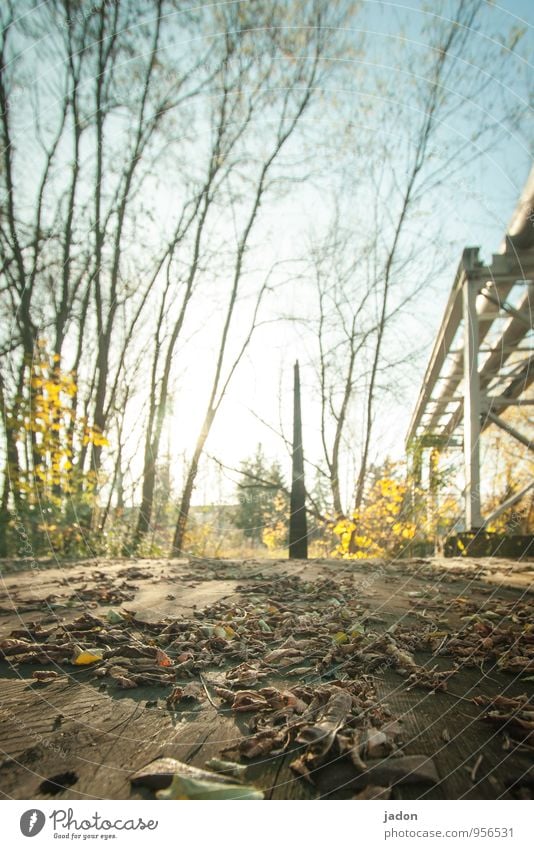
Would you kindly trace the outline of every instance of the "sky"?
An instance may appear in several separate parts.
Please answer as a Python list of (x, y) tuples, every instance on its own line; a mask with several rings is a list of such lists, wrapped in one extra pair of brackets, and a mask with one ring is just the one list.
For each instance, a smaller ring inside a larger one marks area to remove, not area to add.
[[(344, 222), (354, 229), (354, 251), (361, 250), (357, 226), (372, 198), (368, 184), (351, 183), (351, 171), (366, 173), (358, 150), (388, 145), (403, 155), (403, 134), (383, 121), (388, 95), (399, 101), (401, 118), (416, 121), (413, 92), (420, 79), (428, 27), (435, 18), (436, 4), (415, 0), (403, 3), (364, 0), (355, 33), (350, 34), (356, 44), (365, 39), (365, 54), (353, 62), (354, 75), (343, 76), (343, 87), (332, 82), (321, 94), (324, 107), (310, 113), (309, 139), (327, 137), (330, 146), (320, 157), (330, 156), (331, 180), (308, 178), (262, 211), (261, 224), (254, 236), (254, 271), (249, 272), (252, 288), (275, 261), (285, 269), (277, 279), (282, 287), (266, 306), (266, 317), (273, 322), (259, 329), (231, 385), (209, 438), (206, 452), (235, 467), (262, 443), (267, 455), (280, 460), (289, 476), (289, 455), (279, 432), (290, 433), (293, 362), (300, 360), (303, 397), (305, 454), (316, 462), (320, 453), (316, 388), (313, 365), (317, 347), (305, 321), (272, 321), (282, 314), (308, 319), (313, 315), (313, 285), (299, 273), (294, 275), (292, 263), (302, 260), (314, 238), (328, 225), (336, 192), (343, 197)], [(425, 198), (409, 230), (412, 242), (423, 255), (410, 272), (429, 275), (426, 287), (402, 314), (385, 346), (386, 359), (399, 350), (413, 354), (408, 364), (381, 377), (391, 391), (376, 412), (371, 459), (402, 458), (406, 431), (427, 361), (463, 248), (479, 244), (484, 259), (496, 252), (529, 171), (531, 155), (527, 121), (520, 131), (505, 126), (490, 148), (478, 153), (438, 191)], [(525, 98), (531, 76), (533, 8), (530, 0), (486, 4), (481, 28), (475, 35), (475, 59), (496, 97), (493, 105), (483, 98), (465, 106), (439, 129), (444, 147), (466, 138), (483, 115), (481, 110), (491, 108), (499, 116), (502, 100)], [(176, 377), (165, 441), (171, 455), (175, 480), (180, 481), (183, 453), (190, 453), (204, 409), (206, 388), (212, 369), (213, 332), (187, 334), (179, 353), (189, 364)], [(493, 68), (485, 65), (488, 50), (494, 49), (497, 38), (514, 28), (523, 34), (515, 55), (509, 54), (507, 80), (493, 79)], [(200, 476), (194, 500), (200, 504), (234, 497), (236, 475), (222, 478), (210, 471)], [(134, 398), (129, 416), (131, 477), (136, 479), (140, 471), (139, 440), (142, 434), (144, 398)], [(210, 328), (220, 314), (220, 301), (208, 298), (192, 307), (191, 323)], [(154, 232), (170, 217), (175, 203), (171, 178), (168, 187), (158, 187)], [(339, 121), (351, 114), (353, 135), (337, 140), (328, 123), (336, 116)], [(351, 414), (350, 426), (356, 446), (362, 429), (361, 409), (356, 405)], [(348, 461), (345, 467), (344, 491), (350, 492), (355, 470)], [(453, 80), (454, 97), (461, 101), (464, 91), (461, 74)], [(433, 274), (427, 265), (434, 252), (440, 259)], [(414, 279), (400, 280), (399, 291), (408, 291)], [(44, 82), (51, 69), (42, 63), (39, 69)], [(237, 324), (245, 321), (246, 307), (237, 314)], [(297, 160), (303, 151), (297, 146), (289, 151)], [(34, 179), (29, 168), (24, 174), (30, 188)], [(379, 86), (381, 76), (386, 80), (385, 96)], [(32, 47), (39, 56), (39, 42)]]
[[(462, 251), (465, 246), (481, 246), (481, 257), (491, 262), (491, 254), (497, 251), (530, 169), (529, 151), (524, 135), (504, 132), (501, 141), (450, 182), (433, 202), (437, 205), (435, 212), (441, 222), (441, 235), (449, 246), (445, 265), (437, 273), (428, 293), (422, 293), (415, 307), (402, 317), (404, 334), (417, 340), (420, 351), (399, 386), (401, 397), (394, 405), (390, 400), (389, 411), (382, 410), (375, 424), (374, 452), (378, 460), (388, 454), (396, 458), (403, 458), (405, 436), (435, 334), (438, 328)], [(256, 415), (266, 420), (278, 431), (280, 427), (278, 412), (280, 390), (282, 394), (281, 411), (286, 434), (290, 433), (292, 365), (297, 358), (301, 361), (304, 411), (304, 442), (309, 456), (316, 457), (318, 450), (317, 417), (313, 402), (314, 384), (308, 363), (313, 353), (309, 341), (287, 327), (276, 345), (270, 345), (260, 338), (252, 348), (213, 431), (209, 449), (213, 455), (224, 457), (229, 465), (237, 465), (243, 456), (252, 454), (258, 441), (262, 442), (268, 454), (284, 458), (285, 470), (289, 474), (289, 457), (280, 438), (269, 428), (258, 426)], [(377, 3), (371, 21), (370, 50), (384, 56), (384, 45), (397, 31), (396, 15), (400, 15), (408, 35), (418, 38), (422, 4)], [(527, 57), (532, 47), (532, 5), (526, 2), (493, 4), (493, 11), (503, 28), (510, 24), (520, 26), (526, 21), (530, 30), (525, 37), (524, 52)], [(284, 212), (278, 238), (291, 251), (297, 233), (309, 224), (305, 209), (311, 207), (305, 193), (302, 201), (295, 200)], [(292, 291), (292, 302), (297, 309), (306, 296), (300, 283)], [(208, 478), (203, 490), (199, 488), (197, 495), (200, 501), (209, 497), (210, 487)], [(347, 467), (346, 489), (350, 489), (353, 471)], [(316, 215), (321, 215), (315, 204)]]

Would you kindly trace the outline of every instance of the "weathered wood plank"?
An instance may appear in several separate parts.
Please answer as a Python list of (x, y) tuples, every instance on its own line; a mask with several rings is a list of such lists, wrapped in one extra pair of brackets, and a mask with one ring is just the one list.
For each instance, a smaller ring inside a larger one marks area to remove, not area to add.
[[(247, 734), (250, 714), (237, 716), (227, 709), (217, 710), (205, 701), (189, 710), (167, 710), (164, 699), (166, 689), (144, 687), (122, 691), (103, 688), (89, 671), (70, 670), (51, 683), (41, 687), (30, 681), (35, 665), (11, 668), (4, 661), (0, 665), (1, 692), (0, 707), (0, 795), (4, 798), (43, 798), (42, 781), (67, 774), (71, 782), (56, 798), (142, 798), (147, 792), (130, 786), (129, 775), (156, 758), (164, 755), (201, 767)], [(398, 785), (392, 790), (395, 798), (515, 798), (518, 784), (533, 786), (530, 757), (502, 735), (502, 729), (480, 722), (481, 711), (470, 699), (475, 695), (517, 695), (533, 689), (530, 683), (486, 666), (482, 672), (476, 666), (456, 672), (447, 691), (439, 694), (407, 685), (406, 677), (387, 668), (373, 675), (380, 700), (386, 702), (405, 730), (405, 754), (431, 756), (440, 778), (436, 785)], [(215, 579), (216, 566), (210, 567), (208, 581), (192, 579), (187, 562), (171, 569), (163, 564), (141, 588), (128, 608), (151, 611), (156, 618), (164, 601), (167, 614), (196, 611), (217, 599), (232, 598), (239, 602), (238, 583), (261, 581), (255, 576), (297, 574), (309, 581), (330, 577), (347, 579), (374, 627), (384, 630), (394, 625), (421, 627), (422, 622), (437, 620), (446, 613), (450, 626), (461, 627), (463, 609), (457, 598), (477, 598), (481, 609), (490, 610), (495, 601), (520, 599), (529, 586), (529, 570), (521, 572), (527, 582), (519, 590), (495, 585), (495, 571), (480, 563), (436, 572), (430, 579), (418, 564), (358, 564), (320, 561), (307, 564), (249, 563), (243, 565), (243, 582), (238, 579), (240, 564), (224, 564), (220, 579)], [(321, 792), (294, 775), (289, 766), (297, 752), (249, 763), (247, 776), (272, 799), (306, 799)], [(338, 775), (331, 782), (327, 798), (350, 798), (354, 791), (343, 789), (345, 767), (340, 762)], [(22, 613), (15, 624), (11, 615), (0, 616), (1, 632), (37, 618), (34, 611)], [(451, 660), (417, 654), (418, 665), (449, 669)], [(74, 609), (53, 614), (67, 621), (81, 611)], [(50, 573), (46, 591), (52, 592), (60, 579)], [(295, 686), (295, 678), (280, 678), (275, 686)], [(117, 575), (125, 566), (124, 562), (113, 565)], [(414, 605), (420, 592), (425, 601)]]

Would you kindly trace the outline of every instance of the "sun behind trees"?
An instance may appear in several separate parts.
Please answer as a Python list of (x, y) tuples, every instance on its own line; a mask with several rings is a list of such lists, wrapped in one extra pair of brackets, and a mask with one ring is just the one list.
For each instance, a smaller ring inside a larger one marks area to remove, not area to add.
[[(0, 0), (0, 790), (8, 845), (28, 838), (108, 839), (139, 830), (143, 849), (178, 844), (189, 832), (219, 849), (243, 839), (318, 849), (350, 833), (367, 849), (398, 837), (426, 837), (527, 839), (528, 817), (508, 805), (500, 822), (496, 801), (534, 798), (534, 614), (534, 442), (534, 170), (531, 163), (531, 0), (113, 0)], [(265, 807), (201, 817), (191, 806), (159, 806), (159, 801), (188, 801), (321, 801), (319, 817), (272, 818)], [(360, 802), (330, 822), (321, 804), (329, 800)], [(437, 802), (477, 801), (459, 817)]]
[[(398, 550), (412, 523), (425, 530), (407, 495), (402, 502), (402, 531), (386, 545), (370, 519), (374, 509), (393, 515), (372, 471), (388, 452), (375, 456), (373, 443), (419, 353), (403, 323), (435, 279), (448, 247), (443, 222), (434, 215), (456, 174), (470, 186), (472, 158), (481, 157), (505, 126), (521, 132), (524, 111), (512, 98), (498, 106), (486, 66), (503, 85), (516, 78), (510, 60), (524, 37), (519, 29), (479, 40), (478, 29), (494, 32), (490, 10), (480, 1), (440, 3), (409, 38), (388, 32), (388, 63), (374, 53), (365, 32), (373, 30), (375, 10), (360, 2), (234, 2), (186, 8), (177, 0), (62, 0), (42, 4), (8, 1), (0, 5), (0, 140), (1, 144), (0, 309), (6, 318), (1, 335), (0, 403), (3, 423), (0, 554), (16, 553), (20, 547), (14, 527), (18, 519), (28, 523), (36, 552), (179, 556), (201, 541), (201, 550), (226, 551), (217, 526), (210, 534), (201, 516), (235, 506), (234, 478), (225, 479), (218, 492), (216, 457), (233, 469), (269, 429), (277, 431), (280, 482), (288, 478), (283, 430), (289, 420), (281, 399), (281, 427), (272, 424), (277, 380), (284, 381), (290, 356), (299, 356), (306, 399), (307, 480), (317, 481), (308, 496), (312, 541), (330, 554), (340, 542), (331, 531), (340, 516), (370, 526), (351, 539), (373, 537), (367, 553)], [(273, 490), (268, 524), (253, 540), (276, 551), (286, 546), (286, 489)], [(237, 421), (260, 384), (252, 406), (270, 409), (241, 452)], [(399, 470), (394, 487), (410, 491), (409, 475)], [(407, 76), (417, 51), (417, 75)], [(472, 123), (472, 101), (480, 113)]]

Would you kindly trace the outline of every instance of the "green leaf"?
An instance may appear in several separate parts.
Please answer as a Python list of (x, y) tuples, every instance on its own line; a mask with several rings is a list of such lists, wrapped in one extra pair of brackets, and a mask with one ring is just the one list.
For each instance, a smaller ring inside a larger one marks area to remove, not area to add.
[(198, 780), (179, 775), (175, 775), (169, 788), (158, 792), (157, 799), (169, 800), (263, 800), (263, 793), (252, 786), (225, 784), (204, 780)]
[(118, 611), (114, 609), (110, 609), (108, 612), (106, 617), (108, 622), (111, 624), (117, 624), (125, 622), (125, 617)]

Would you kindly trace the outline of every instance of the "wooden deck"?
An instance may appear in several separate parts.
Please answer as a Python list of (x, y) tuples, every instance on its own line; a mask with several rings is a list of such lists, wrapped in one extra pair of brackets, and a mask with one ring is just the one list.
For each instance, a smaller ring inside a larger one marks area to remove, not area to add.
[[(152, 790), (130, 784), (131, 774), (162, 755), (203, 768), (212, 757), (225, 758), (253, 734), (254, 711), (239, 712), (215, 693), (229, 671), (248, 660), (262, 679), (249, 685), (224, 683), (227, 689), (257, 691), (270, 685), (280, 691), (333, 686), (337, 693), (358, 679), (357, 669), (375, 694), (368, 710), (375, 718), (383, 715), (400, 730), (392, 754), (365, 760), (370, 773), (359, 772), (339, 741), (322, 762), (309, 761), (309, 780), (295, 773), (294, 761), (308, 750), (293, 739), (285, 751), (247, 760), (246, 781), (263, 790), (267, 799), (352, 798), (370, 784), (391, 787), (391, 798), (472, 799), (531, 798), (534, 785), (532, 730), (513, 721), (518, 710), (510, 708), (511, 720), (483, 718), (492, 706), (472, 698), (501, 696), (513, 700), (533, 693), (533, 673), (526, 665), (502, 663), (516, 647), (503, 643), (505, 633), (524, 635), (520, 657), (534, 665), (534, 644), (531, 640), (534, 564), (420, 560), (395, 563), (327, 561), (296, 562), (284, 561), (209, 562), (161, 561), (81, 563), (4, 573), (0, 601), (0, 642), (14, 631), (42, 642), (38, 630), (69, 627), (86, 612), (106, 624), (100, 643), (106, 657), (121, 632), (133, 631), (142, 623), (147, 651), (162, 643), (162, 623), (174, 625), (173, 640), (163, 648), (174, 664), (155, 671), (174, 680), (123, 688), (104, 670), (110, 659), (83, 667), (54, 658), (50, 663), (27, 662), (27, 654), (9, 655), (0, 662), (0, 792), (5, 799), (152, 798)], [(280, 669), (263, 659), (291, 638), (291, 616), (300, 623), (295, 634), (321, 649), (298, 663), (301, 671), (294, 675), (291, 665)], [(213, 653), (218, 648), (225, 654), (214, 663), (200, 662), (207, 652), (186, 654), (194, 629), (219, 621), (237, 632), (226, 639), (209, 636)], [(394, 767), (410, 755), (424, 756), (435, 775), (434, 781), (397, 781)], [(197, 698), (166, 704), (175, 678), (180, 685), (197, 685)], [(263, 623), (256, 639), (240, 637), (238, 622), (250, 620), (255, 609)], [(466, 635), (484, 647), (461, 657), (453, 641)], [(123, 626), (108, 624), (108, 610), (128, 612), (133, 618)], [(439, 681), (439, 671), (451, 672), (442, 691), (423, 678)], [(356, 714), (348, 719), (344, 733), (355, 734), (360, 722)], [(56, 671), (50, 683), (36, 681), (35, 671)], [(398, 660), (399, 645), (404, 652), (412, 640), (411, 661)], [(417, 641), (423, 633), (433, 635), (426, 650)], [(76, 645), (89, 648), (82, 632), (77, 631)], [(354, 632), (354, 621), (361, 623), (361, 634)], [(362, 716), (362, 729), (370, 722)]]

